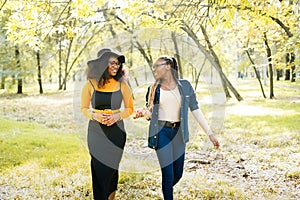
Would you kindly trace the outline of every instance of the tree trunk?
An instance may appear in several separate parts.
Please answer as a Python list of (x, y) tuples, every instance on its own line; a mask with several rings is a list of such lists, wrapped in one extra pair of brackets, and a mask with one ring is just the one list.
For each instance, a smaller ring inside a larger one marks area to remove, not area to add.
[(287, 53), (286, 56), (286, 66), (287, 68), (285, 72), (285, 80), (291, 80), (291, 82), (295, 82), (296, 80), (295, 63), (294, 64), (295, 60), (295, 55), (292, 51), (292, 53)]
[(197, 69), (193, 67), (193, 64), (191, 67), (192, 79), (194, 83), (196, 80), (197, 73)]
[[(293, 52), (291, 53), (287, 53), (286, 58), (286, 64), (291, 67), (288, 67), (292, 69), (292, 79), (290, 76), (291, 74), (290, 69), (287, 69), (285, 73), (285, 80), (291, 80), (291, 82), (295, 82), (296, 80), (296, 75), (294, 71), (295, 69), (295, 63), (294, 65), (295, 57), (295, 53)], [(277, 18), (273, 17), (270, 18), (277, 23), (285, 32), (289, 38), (293, 37), (293, 36), (292, 32), (291, 32), (289, 27), (285, 26), (285, 24)], [(292, 3), (290, 0), (289, 2), (290, 6)]]
[(64, 90), (66, 90), (66, 84), (71, 71), (73, 67), (82, 54), (94, 37), (98, 35), (98, 33), (102, 31), (101, 27), (100, 29), (95, 32), (92, 35), (86, 42), (82, 47), (79, 52), (74, 59), (71, 64), (69, 64), (71, 49), (73, 42), (73, 37), (70, 41), (70, 43), (67, 55), (65, 67), (65, 76), (63, 80)]
[(67, 79), (67, 75), (68, 77), (67, 72), (67, 65), (65, 65), (65, 74), (64, 72), (65, 75), (63, 79), (63, 90), (67, 90), (66, 89), (67, 85), (66, 87)]
[(264, 42), (266, 47), (267, 57), (269, 69), (270, 86), (270, 99), (273, 99), (274, 98), (274, 94), (273, 79), (273, 72), (272, 59), (271, 55), (272, 56), (271, 50), (268, 44), (266, 32), (264, 34)]
[(1, 89), (5, 89), (5, 86), (6, 76), (2, 75), (1, 80)]
[(295, 60), (295, 56), (296, 57), (293, 51), (291, 54), (290, 65), (291, 63), (291, 82), (295, 82), (296, 80), (296, 74), (295, 67), (296, 69), (295, 64), (295, 62), (294, 64)]
[(200, 69), (198, 74), (196, 76), (195, 82), (195, 86), (194, 90), (196, 91), (199, 80), (202, 70), (205, 65), (207, 59), (205, 56), (205, 60), (204, 60), (202, 65)]
[[(244, 100), (243, 99), (240, 95), (235, 89), (227, 78), (225, 74), (224, 74), (220, 65), (220, 63), (218, 63), (218, 61), (216, 54), (215, 55), (216, 57), (212, 57), (212, 56), (200, 43), (197, 37), (193, 31), (188, 27), (186, 25), (183, 27), (180, 28), (185, 31), (194, 41), (202, 52), (211, 63), (217, 71), (219, 74), (222, 81), (223, 88), (225, 93), (226, 97), (229, 98), (231, 97), (227, 88), (228, 86), (233, 93), (238, 101)], [(214, 53), (214, 51), (210, 52), (213, 53)], [(209, 39), (208, 41), (205, 42), (209, 42)], [(212, 48), (211, 50), (213, 50)]]
[(59, 80), (59, 90), (63, 89), (62, 88), (62, 47), (61, 40), (61, 36), (59, 36), (59, 50), (58, 54), (59, 58), (59, 72), (58, 76)]
[[(70, 71), (68, 70), (70, 55), (71, 55), (71, 51), (74, 39), (75, 38), (70, 38), (70, 42), (69, 44), (66, 58), (64, 70), (63, 86), (63, 90), (66, 90), (67, 78), (68, 80), (69, 73)], [(71, 67), (70, 68), (71, 70)]]
[(12, 77), (12, 85), (15, 85), (16, 81), (15, 82), (16, 76), (14, 74), (10, 77)]
[(288, 63), (290, 62), (290, 55), (288, 52), (285, 57), (286, 63), (285, 78), (284, 80), (290, 80), (290, 71)]
[(276, 69), (276, 80), (279, 81), (281, 76), (281, 69)]
[(52, 84), (52, 80), (53, 82), (52, 77), (52, 71), (51, 71), (48, 78), (49, 78), (49, 83)]
[(144, 49), (141, 44), (137, 41), (136, 43), (135, 41), (136, 47), (140, 52), (147, 62), (151, 72), (152, 72), (154, 78), (154, 74), (152, 68), (153, 61), (150, 52), (148, 56), (146, 52)]
[[(201, 25), (200, 24), (201, 30), (205, 38), (205, 40), (208, 46), (210, 53), (215, 61), (215, 62), (217, 65), (219, 69), (219, 73), (222, 73), (222, 75), (220, 74), (220, 77), (224, 76), (226, 77), (222, 70), (222, 68), (219, 60), (218, 57), (214, 51), (207, 34), (205, 28)], [(227, 87), (228, 87), (226, 81), (222, 78), (221, 78), (223, 87), (226, 97), (226, 98), (230, 98), (231, 97)]]
[(177, 61), (179, 74), (179, 78), (182, 78), (183, 76), (182, 68), (181, 64), (181, 60), (179, 54), (178, 46), (177, 44), (176, 35), (174, 31), (172, 31), (171, 35), (175, 50), (175, 56)]
[(17, 63), (17, 68), (19, 69), (19, 73), (17, 79), (18, 77), (17, 86), (17, 94), (21, 94), (23, 93), (22, 88), (23, 88), (22, 75), (21, 68), (20, 59), (20, 55), (19, 48), (17, 45), (15, 48), (15, 55)]
[(290, 69), (286, 69), (285, 72), (285, 79), (283, 80), (290, 80)]
[(40, 56), (39, 49), (36, 53), (37, 59), (38, 73), (38, 77), (37, 81), (38, 79), (39, 89), (39, 93), (42, 94), (43, 94), (42, 80), (41, 75), (41, 69), (40, 60)]
[(249, 50), (246, 50), (246, 52), (251, 63), (252, 63), (256, 76), (256, 77), (259, 82), (262, 93), (264, 98), (266, 98), (266, 96), (264, 92), (263, 86), (260, 79), (260, 76), (255, 66), (255, 64), (253, 60), (250, 55)]

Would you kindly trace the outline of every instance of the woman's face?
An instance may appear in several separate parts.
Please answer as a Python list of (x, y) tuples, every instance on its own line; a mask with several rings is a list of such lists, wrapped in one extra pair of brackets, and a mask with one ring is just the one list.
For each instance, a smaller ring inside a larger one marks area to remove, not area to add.
[(155, 78), (158, 79), (163, 79), (161, 78), (165, 77), (166, 73), (167, 73), (167, 69), (166, 66), (168, 65), (166, 61), (162, 59), (157, 59), (159, 60), (155, 61), (153, 66), (152, 69), (154, 73)]
[(118, 70), (120, 66), (117, 57), (110, 57), (108, 61), (108, 72), (109, 76), (113, 77), (116, 76)]

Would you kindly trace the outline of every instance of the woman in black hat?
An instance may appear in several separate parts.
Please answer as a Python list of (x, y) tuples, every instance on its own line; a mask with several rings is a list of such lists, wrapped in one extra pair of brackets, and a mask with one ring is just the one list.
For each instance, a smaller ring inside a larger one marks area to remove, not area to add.
[[(91, 166), (93, 190), (94, 199), (101, 200), (114, 199), (115, 193), (117, 189), (118, 179), (118, 170), (126, 140), (126, 133), (124, 126), (123, 119), (128, 117), (132, 114), (134, 109), (131, 90), (124, 79), (123, 63), (125, 62), (125, 57), (122, 55), (109, 49), (101, 49), (98, 53), (98, 58), (93, 60), (88, 61), (87, 76), (87, 81), (82, 89), (81, 102), (81, 111), (86, 118), (90, 119), (88, 127), (88, 146), (91, 157)], [(120, 110), (123, 101), (124, 109)]]

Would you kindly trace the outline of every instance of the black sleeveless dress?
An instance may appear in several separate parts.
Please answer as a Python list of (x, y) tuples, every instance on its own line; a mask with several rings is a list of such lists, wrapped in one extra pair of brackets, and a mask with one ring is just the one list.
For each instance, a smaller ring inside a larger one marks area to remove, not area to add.
[[(91, 164), (92, 178), (94, 198), (96, 200), (107, 200), (109, 195), (117, 189), (118, 179), (118, 171), (119, 165), (123, 152), (126, 140), (126, 134), (123, 121), (121, 120), (111, 126), (107, 126), (100, 123), (96, 121), (90, 120), (88, 127), (88, 146), (91, 157)], [(122, 94), (121, 89), (117, 91), (111, 92), (105, 92), (97, 91), (94, 87), (94, 92), (92, 98), (92, 107), (98, 110), (111, 109), (113, 110), (120, 109), (122, 101)]]

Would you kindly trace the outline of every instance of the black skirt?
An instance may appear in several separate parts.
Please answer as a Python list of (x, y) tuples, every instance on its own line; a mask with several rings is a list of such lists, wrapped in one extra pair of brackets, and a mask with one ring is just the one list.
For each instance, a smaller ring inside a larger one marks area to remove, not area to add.
[(123, 121), (119, 121), (111, 126), (107, 126), (91, 120), (88, 127), (88, 143), (89, 151), (91, 155), (91, 166), (93, 186), (94, 200), (106, 200), (113, 191), (117, 190), (118, 178), (118, 171), (120, 160), (121, 160), (126, 140), (126, 133), (124, 129), (124, 125)]

